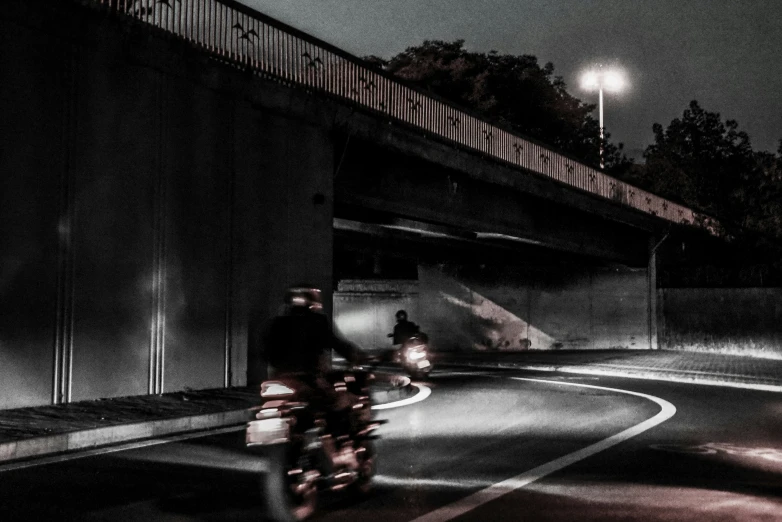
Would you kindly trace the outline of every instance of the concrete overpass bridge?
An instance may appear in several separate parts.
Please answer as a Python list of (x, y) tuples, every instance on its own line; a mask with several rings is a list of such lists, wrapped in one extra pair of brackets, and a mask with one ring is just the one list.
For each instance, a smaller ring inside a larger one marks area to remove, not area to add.
[(337, 322), (356, 340), (374, 345), (398, 305), (411, 307), (442, 348), (523, 349), (614, 347), (656, 348), (656, 253), (665, 236), (703, 242), (712, 225), (693, 211), (636, 188), (386, 75), (339, 49), (234, 2), (223, 0), (85, 0), (80, 2), (10, 0), (2, 7), (0, 61), (3, 79), (0, 113), (4, 114), (0, 227), (4, 241), (0, 300), (0, 408), (253, 382), (263, 374), (253, 348), (262, 322), (275, 313), (285, 286), (306, 279), (336, 293)]

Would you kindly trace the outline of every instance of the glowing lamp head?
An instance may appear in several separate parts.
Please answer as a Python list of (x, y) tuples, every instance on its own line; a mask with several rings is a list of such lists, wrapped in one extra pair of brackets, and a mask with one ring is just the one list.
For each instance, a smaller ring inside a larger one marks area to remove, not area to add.
[(607, 70), (600, 69), (593, 71), (589, 71), (583, 74), (581, 81), (581, 87), (585, 90), (595, 90), (602, 89), (609, 92), (618, 92), (622, 90), (626, 84), (624, 76), (620, 71), (614, 70)]
[(600, 85), (600, 79), (598, 73), (591, 71), (586, 73), (582, 77), (581, 85), (583, 89), (588, 90), (596, 90)]
[(612, 92), (619, 92), (623, 88), (625, 83), (623, 76), (619, 72), (615, 71), (607, 71), (603, 76), (603, 86), (607, 91)]

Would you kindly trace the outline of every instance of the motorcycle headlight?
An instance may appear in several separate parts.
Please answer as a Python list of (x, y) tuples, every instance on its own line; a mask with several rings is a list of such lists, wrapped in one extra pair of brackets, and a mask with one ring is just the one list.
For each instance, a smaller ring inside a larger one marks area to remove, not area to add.
[(272, 382), (263, 382), (261, 389), (261, 397), (271, 397), (278, 396), (291, 395), (296, 391), (291, 388), (280, 382), (270, 381)]

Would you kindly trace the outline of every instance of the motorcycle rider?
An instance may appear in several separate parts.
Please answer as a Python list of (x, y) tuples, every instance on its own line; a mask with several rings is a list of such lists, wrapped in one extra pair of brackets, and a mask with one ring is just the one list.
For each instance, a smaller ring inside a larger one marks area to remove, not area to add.
[(419, 333), (419, 326), (415, 323), (408, 320), (408, 316), (406, 310), (398, 310), (395, 315), (397, 323), (394, 327), (393, 333), (387, 335), (389, 337), (393, 337), (393, 345), (402, 344), (415, 334)]
[(328, 350), (332, 349), (354, 365), (368, 358), (358, 347), (338, 335), (332, 328), (326, 316), (322, 313), (323, 307), (321, 291), (312, 285), (302, 284), (288, 288), (285, 295), (285, 310), (283, 314), (274, 318), (263, 338), (263, 358), (273, 367), (277, 378), (291, 378), (304, 385), (299, 391), (301, 398), (311, 403), (314, 408), (327, 412), (327, 421), (333, 428), (338, 429), (338, 412), (349, 406), (339, 403), (340, 397), (325, 377), (326, 373), (329, 369)]

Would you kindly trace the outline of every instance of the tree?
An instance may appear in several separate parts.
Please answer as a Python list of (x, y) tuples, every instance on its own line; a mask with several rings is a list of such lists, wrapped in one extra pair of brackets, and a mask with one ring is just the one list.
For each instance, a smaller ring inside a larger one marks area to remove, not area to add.
[(782, 139), (776, 154), (765, 152), (756, 152), (755, 157), (757, 164), (756, 185), (752, 191), (748, 191), (747, 206), (748, 211), (745, 225), (749, 230), (757, 231), (765, 236), (782, 239)]
[[(596, 106), (584, 103), (569, 94), (562, 78), (554, 75), (554, 66), (550, 63), (540, 66), (536, 57), (529, 55), (502, 55), (494, 51), (482, 53), (466, 51), (463, 39), (452, 42), (426, 40), (422, 45), (409, 48), (388, 60), (375, 57), (366, 58), (372, 63), (445, 99), (472, 110), (517, 132), (570, 154), (593, 166), (599, 164), (599, 124), (590, 114)], [(614, 145), (606, 140), (605, 161), (608, 170), (625, 169), (632, 163), (621, 153), (622, 145)]]
[(653, 126), (655, 141), (645, 151), (646, 164), (630, 172), (631, 176), (627, 181), (716, 218), (720, 224), (719, 234), (730, 243), (704, 252), (680, 253), (677, 261), (661, 269), (663, 279), (676, 284), (718, 286), (779, 285), (782, 280), (782, 162), (782, 142), (776, 154), (753, 151), (748, 133), (740, 130), (736, 120), (723, 120), (718, 113), (705, 110), (693, 100), (680, 118), (673, 119), (666, 129), (658, 123)]
[(674, 119), (665, 130), (658, 122), (653, 127), (655, 142), (647, 148), (644, 154), (646, 164), (638, 180), (640, 185), (657, 194), (677, 201), (715, 217), (723, 224), (725, 234), (733, 235), (743, 229), (766, 229), (769, 213), (778, 215), (779, 208), (774, 206), (775, 199), (770, 195), (779, 189), (779, 159), (773, 154), (753, 152), (748, 134), (739, 130), (735, 120), (723, 121), (718, 113), (706, 111), (696, 101), (692, 101), (681, 117)]

